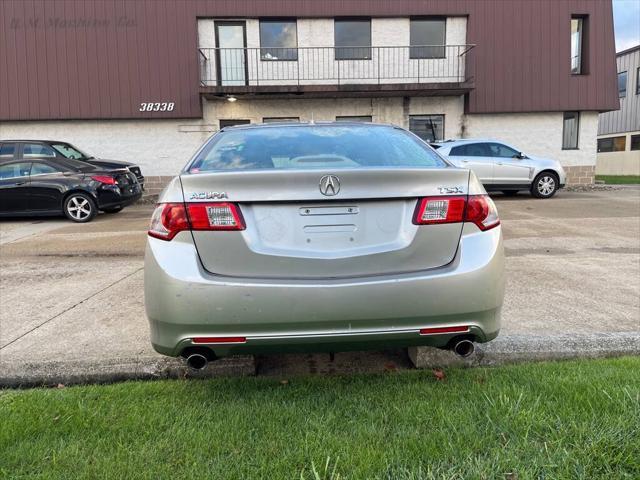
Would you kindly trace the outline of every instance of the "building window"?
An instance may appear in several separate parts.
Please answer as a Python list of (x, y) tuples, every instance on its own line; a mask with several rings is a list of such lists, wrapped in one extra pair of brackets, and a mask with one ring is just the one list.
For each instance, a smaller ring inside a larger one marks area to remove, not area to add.
[(410, 23), (410, 58), (416, 59), (445, 58), (446, 19), (442, 18), (438, 19), (412, 19)]
[(579, 112), (565, 112), (563, 115), (563, 133), (562, 148), (563, 150), (572, 149), (578, 149), (579, 114)]
[(220, 129), (227, 127), (238, 125), (249, 124), (250, 124), (250, 120), (244, 119), (221, 119), (220, 121), (219, 119)]
[(626, 147), (626, 136), (621, 136), (617, 137), (614, 137), (598, 139), (597, 144), (597, 149), (598, 153), (614, 152), (625, 151)]
[(295, 20), (260, 20), (260, 52), (261, 60), (284, 61), (294, 61), (298, 59), (297, 40), (297, 24)]
[(263, 117), (263, 123), (282, 123), (289, 122), (287, 123), (295, 122), (299, 122), (299, 117)]
[(640, 135), (631, 135), (630, 150), (634, 150), (635, 151), (640, 150)]
[(334, 33), (335, 55), (336, 60), (364, 60), (372, 58), (371, 49), (371, 22), (369, 19), (363, 20), (336, 20), (334, 22)]
[(636, 81), (636, 94), (639, 95), (640, 95), (640, 67), (637, 68)]
[(366, 116), (336, 116), (336, 121), (355, 122), (372, 122), (372, 116), (368, 116), (364, 115)]
[(623, 98), (626, 97), (627, 83), (627, 71), (622, 72), (618, 73), (618, 88), (619, 98)]
[(444, 115), (410, 115), (409, 120), (409, 130), (427, 142), (432, 142), (444, 140)]
[(583, 74), (583, 64), (582, 60), (583, 54), (583, 41), (584, 21), (582, 17), (573, 17), (571, 20), (571, 74)]

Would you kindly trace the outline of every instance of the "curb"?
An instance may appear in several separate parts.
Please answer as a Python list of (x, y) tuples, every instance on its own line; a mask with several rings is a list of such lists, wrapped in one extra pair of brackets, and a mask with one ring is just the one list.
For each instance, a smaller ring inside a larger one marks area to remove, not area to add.
[[(256, 374), (256, 364), (253, 356), (240, 356), (225, 358), (210, 363), (206, 369), (197, 372), (189, 369), (181, 359), (155, 356), (93, 361), (79, 360), (55, 362), (0, 362), (0, 388), (19, 388), (81, 384), (101, 384), (132, 380), (146, 380), (176, 378), (205, 378), (249, 376)], [(470, 357), (462, 359), (451, 352), (430, 347), (412, 347), (408, 349), (410, 359), (417, 368), (447, 367), (458, 366), (466, 367), (495, 366), (522, 362), (598, 358), (632, 355), (640, 355), (640, 332), (618, 333), (603, 333), (586, 334), (536, 335), (504, 335), (486, 344), (476, 344), (475, 352)]]
[(461, 358), (449, 351), (430, 347), (409, 347), (409, 357), (416, 368), (422, 368), (460, 366), (470, 367), (481, 366), (494, 366), (521, 362), (600, 358), (631, 355), (640, 355), (640, 332), (598, 332), (586, 334), (531, 335), (504, 335), (486, 344), (476, 344), (475, 352), (467, 358)]
[(256, 370), (254, 358), (250, 356), (238, 356), (221, 359), (210, 363), (203, 371), (194, 371), (188, 368), (182, 359), (154, 356), (114, 359), (102, 361), (96, 360), (90, 361), (82, 360), (55, 362), (40, 362), (18, 363), (0, 362), (0, 388), (18, 388), (96, 383), (101, 384), (132, 380), (146, 380), (176, 378), (206, 378), (255, 375)]

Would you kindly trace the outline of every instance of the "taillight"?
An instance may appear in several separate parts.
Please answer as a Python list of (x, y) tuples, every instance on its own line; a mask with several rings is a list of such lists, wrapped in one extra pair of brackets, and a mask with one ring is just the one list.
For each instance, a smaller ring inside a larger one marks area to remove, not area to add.
[(91, 176), (92, 180), (99, 182), (103, 184), (112, 185), (116, 185), (117, 183), (115, 178), (108, 176), (103, 176), (99, 175), (97, 176)]
[(497, 209), (492, 199), (487, 195), (470, 195), (467, 201), (467, 205), (465, 217), (465, 221), (474, 223), (479, 228), (484, 231), (488, 230), (497, 226), (500, 224)]
[(167, 203), (158, 204), (152, 215), (150, 228), (148, 232), (150, 236), (164, 240), (172, 240), (180, 231), (189, 230), (195, 230), (199, 231), (208, 230), (245, 230), (244, 221), (238, 206), (231, 203)]
[(193, 230), (244, 230), (245, 226), (243, 218), (237, 205), (230, 203), (189, 203), (187, 205), (190, 222)]
[(413, 224), (422, 225), (465, 222), (472, 222), (479, 228), (484, 231), (488, 230), (500, 224), (500, 222), (495, 205), (488, 195), (472, 195), (468, 196), (454, 196), (426, 197), (419, 200), (413, 219)]
[(150, 227), (148, 233), (150, 236), (164, 240), (172, 240), (178, 232), (190, 229), (189, 228), (188, 220), (184, 203), (166, 203), (164, 204), (158, 204), (152, 215)]

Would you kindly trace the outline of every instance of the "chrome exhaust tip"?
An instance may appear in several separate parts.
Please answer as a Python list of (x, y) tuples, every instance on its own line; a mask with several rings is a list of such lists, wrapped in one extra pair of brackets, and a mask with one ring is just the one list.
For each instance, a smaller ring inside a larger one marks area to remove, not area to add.
[(205, 356), (201, 354), (196, 353), (188, 356), (186, 360), (188, 367), (194, 370), (200, 370), (205, 369), (208, 363), (208, 359)]
[(455, 354), (463, 358), (468, 357), (474, 353), (475, 349), (474, 343), (468, 339), (464, 339), (454, 343), (452, 349)]

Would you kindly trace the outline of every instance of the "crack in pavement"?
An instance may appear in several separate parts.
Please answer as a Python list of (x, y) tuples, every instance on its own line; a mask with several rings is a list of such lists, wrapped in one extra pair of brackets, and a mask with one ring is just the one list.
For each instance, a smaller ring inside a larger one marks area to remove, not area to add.
[(121, 282), (131, 277), (137, 273), (143, 270), (144, 267), (140, 267), (131, 273), (124, 276), (101, 289), (67, 308), (50, 318), (35, 326), (4, 345), (0, 346), (0, 351), (28, 335), (51, 321), (61, 316), (75, 308)]

